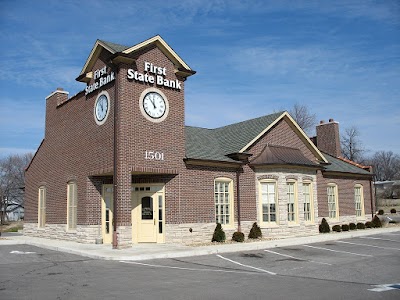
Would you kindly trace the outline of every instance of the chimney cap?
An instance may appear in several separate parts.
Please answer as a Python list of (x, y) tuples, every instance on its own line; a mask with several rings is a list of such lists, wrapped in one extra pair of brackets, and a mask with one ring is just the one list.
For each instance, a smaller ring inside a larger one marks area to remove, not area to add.
[(330, 124), (332, 122), (334, 122), (334, 120), (335, 119), (331, 118), (329, 120)]
[(320, 124), (324, 124), (325, 122), (326, 121), (322, 120), (321, 119)]

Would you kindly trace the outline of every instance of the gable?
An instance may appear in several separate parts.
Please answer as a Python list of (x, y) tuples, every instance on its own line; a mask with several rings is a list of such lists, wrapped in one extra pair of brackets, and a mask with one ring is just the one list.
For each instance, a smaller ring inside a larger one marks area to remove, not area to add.
[(109, 54), (111, 60), (116, 62), (119, 61), (132, 62), (137, 54), (148, 46), (154, 45), (160, 49), (174, 64), (176, 73), (181, 76), (188, 76), (196, 74), (171, 47), (158, 35), (135, 45), (130, 47), (101, 40), (96, 41), (83, 67), (80, 74), (76, 79), (78, 81), (88, 82), (92, 77), (91, 71), (100, 54), (105, 51)]

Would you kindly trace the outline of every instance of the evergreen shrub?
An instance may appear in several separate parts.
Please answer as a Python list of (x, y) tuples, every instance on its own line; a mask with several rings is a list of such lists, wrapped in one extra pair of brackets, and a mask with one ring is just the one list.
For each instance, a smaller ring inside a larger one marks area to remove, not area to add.
[(332, 227), (332, 231), (339, 232), (343, 231), (342, 230), (340, 225), (335, 225)]
[(257, 222), (255, 222), (252, 227), (249, 233), (249, 234), (248, 238), (253, 239), (261, 238), (262, 237), (262, 233), (261, 229), (257, 224)]
[(241, 232), (234, 232), (232, 238), (233, 241), (240, 242), (244, 242), (244, 234)]
[(325, 218), (323, 218), (320, 225), (319, 226), (319, 232), (322, 233), (329, 233), (330, 231), (330, 227), (328, 223)]
[(343, 224), (341, 227), (342, 231), (349, 231), (350, 228), (348, 224)]
[(357, 229), (357, 225), (355, 223), (351, 223), (349, 224), (350, 230), (356, 230)]
[(365, 223), (365, 227), (368, 228), (373, 228), (373, 226), (372, 222), (368, 221)]
[(393, 214), (397, 213), (396, 212), (396, 209), (394, 208), (393, 208), (389, 211)]
[(382, 209), (381, 208), (378, 212), (378, 215), (383, 215), (384, 214), (384, 210)]
[(225, 242), (226, 238), (225, 232), (224, 232), (220, 223), (217, 223), (216, 227), (213, 234), (212, 241), (213, 242)]
[(378, 228), (382, 227), (382, 224), (378, 216), (375, 215), (373, 219), (372, 220), (372, 225), (374, 228)]
[(360, 222), (358, 223), (357, 224), (357, 229), (365, 229), (365, 224)]

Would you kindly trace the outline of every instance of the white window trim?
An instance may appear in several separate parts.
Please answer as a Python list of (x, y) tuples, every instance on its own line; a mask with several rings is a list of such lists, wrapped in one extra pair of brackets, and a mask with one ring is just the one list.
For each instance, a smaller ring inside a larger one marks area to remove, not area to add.
[[(340, 217), (339, 210), (338, 193), (338, 187), (336, 183), (328, 183), (327, 188), (328, 207), (328, 218), (334, 220), (339, 220), (339, 215)], [(334, 187), (334, 193), (335, 191), (334, 197), (335, 195), (335, 200), (336, 216), (333, 218), (330, 217), (329, 203), (328, 188), (330, 187)]]
[[(76, 231), (77, 223), (77, 203), (78, 199), (77, 192), (77, 183), (74, 181), (70, 181), (72, 182), (68, 182), (67, 187), (67, 231)], [(71, 205), (70, 190), (73, 186), (75, 189), (75, 196), (76, 196), (74, 205), (72, 207), (74, 210), (71, 212)], [(75, 220), (75, 224), (71, 225), (70, 222), (70, 214), (74, 213), (73, 217)]]
[[(278, 188), (278, 181), (274, 179), (263, 179), (258, 181), (258, 195), (259, 201), (258, 205), (259, 211), (259, 223), (261, 227), (265, 228), (278, 227), (279, 225), (279, 209)], [(263, 219), (262, 195), (262, 184), (264, 183), (274, 183), (275, 187), (275, 207), (276, 221), (274, 222), (264, 222)]]
[[(303, 206), (304, 222), (307, 224), (314, 224), (315, 220), (314, 215), (314, 207), (313, 188), (313, 184), (312, 182), (307, 180), (308, 181), (303, 181), (302, 185), (303, 201)], [(305, 217), (304, 205), (306, 202), (305, 203), (304, 190), (304, 185), (309, 185), (310, 211), (310, 220), (306, 220)]]
[(215, 223), (216, 221), (217, 215), (215, 212), (216, 203), (215, 200), (215, 188), (216, 182), (221, 182), (228, 183), (229, 185), (229, 223), (225, 224), (221, 224), (223, 228), (234, 228), (234, 198), (233, 181), (231, 178), (223, 177), (218, 177), (214, 179), (213, 193), (214, 205)]
[[(40, 186), (38, 190), (38, 228), (40, 229), (44, 229), (46, 224), (46, 187), (44, 186)], [(44, 197), (42, 198), (41, 199), (41, 194)]]
[[(288, 225), (294, 225), (298, 224), (299, 217), (297, 216), (299, 215), (298, 210), (298, 194), (297, 181), (292, 179), (290, 179), (286, 181), (286, 189), (287, 203), (286, 208), (287, 206), (287, 217)], [(289, 211), (288, 207), (289, 201), (288, 192), (288, 188), (289, 184), (293, 184), (294, 206), (294, 219), (293, 221), (289, 221)]]
[(356, 219), (359, 220), (365, 220), (365, 216), (364, 201), (364, 195), (363, 186), (360, 184), (355, 184), (354, 189), (354, 197), (355, 207), (356, 205), (355, 192), (358, 187), (360, 190), (360, 199), (361, 211), (361, 215), (359, 216), (357, 216), (357, 211), (355, 211)]

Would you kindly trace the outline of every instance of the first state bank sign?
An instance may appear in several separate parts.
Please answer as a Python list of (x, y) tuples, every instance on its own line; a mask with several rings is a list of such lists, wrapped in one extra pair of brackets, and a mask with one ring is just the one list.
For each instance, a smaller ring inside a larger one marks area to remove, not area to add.
[(127, 78), (130, 80), (134, 80), (140, 82), (146, 83), (155, 84), (159, 86), (163, 86), (178, 90), (181, 90), (181, 82), (176, 79), (174, 80), (169, 80), (165, 78), (167, 71), (166, 67), (162, 67), (156, 66), (146, 61), (144, 64), (144, 69), (146, 73), (144, 74), (132, 69), (127, 69)]
[[(127, 69), (127, 79), (132, 80), (139, 82), (154, 84), (178, 90), (182, 89), (181, 85), (182, 83), (176, 79), (174, 80), (169, 80), (164, 77), (167, 73), (166, 67), (161, 67), (157, 66), (152, 63), (146, 61), (144, 64), (145, 73), (141, 73), (135, 70), (131, 69)], [(85, 90), (85, 95), (91, 93), (105, 85), (115, 80), (115, 76), (114, 72), (107, 73), (107, 67), (105, 66), (100, 69), (94, 71), (94, 78), (95, 82), (92, 84), (87, 86)]]

